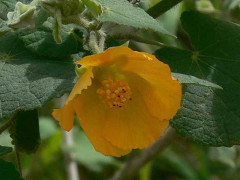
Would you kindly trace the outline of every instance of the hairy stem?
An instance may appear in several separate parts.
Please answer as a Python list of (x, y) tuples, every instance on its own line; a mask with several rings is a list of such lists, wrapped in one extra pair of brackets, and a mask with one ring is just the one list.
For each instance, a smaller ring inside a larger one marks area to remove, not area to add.
[(176, 133), (174, 129), (170, 127), (167, 131), (165, 135), (158, 139), (153, 145), (127, 160), (127, 161), (120, 170), (116, 172), (111, 180), (130, 180), (134, 178), (134, 177), (140, 169), (142, 167), (148, 162), (156, 155), (171, 143), (174, 138), (176, 137)]
[(98, 40), (97, 39), (97, 35), (95, 31), (91, 31), (89, 37), (89, 47), (90, 47), (93, 54), (97, 54), (101, 52), (99, 48)]
[(182, 1), (184, 0), (163, 0), (161, 1), (154, 6), (147, 10), (147, 13), (154, 18), (157, 18), (158, 17), (176, 5)]

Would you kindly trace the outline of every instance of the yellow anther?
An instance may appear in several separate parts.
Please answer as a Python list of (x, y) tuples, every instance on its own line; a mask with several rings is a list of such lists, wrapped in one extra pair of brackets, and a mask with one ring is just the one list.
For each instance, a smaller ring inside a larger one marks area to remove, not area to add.
[(128, 100), (129, 100), (133, 99), (131, 97), (132, 93), (128, 83), (124, 81), (120, 80), (113, 81), (112, 79), (109, 79), (102, 81), (102, 87), (97, 90), (97, 94), (99, 94), (102, 100), (111, 108), (119, 108), (126, 107)]

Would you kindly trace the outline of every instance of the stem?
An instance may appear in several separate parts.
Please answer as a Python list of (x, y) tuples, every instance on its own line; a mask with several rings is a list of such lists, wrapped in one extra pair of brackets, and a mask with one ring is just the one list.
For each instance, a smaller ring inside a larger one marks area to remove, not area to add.
[[(71, 155), (72, 154), (68, 154), (66, 160), (67, 158), (67, 162), (66, 167), (67, 168), (68, 180), (79, 180), (80, 178), (79, 179), (78, 169), (76, 161), (74, 161)], [(64, 141), (67, 147), (68, 146), (72, 146), (74, 144), (72, 131), (68, 132), (65, 131), (64, 134)]]
[(102, 52), (103, 52), (105, 47), (106, 35), (103, 31), (99, 30), (98, 32), (100, 37), (99, 38), (99, 51)]
[(89, 40), (89, 47), (90, 47), (93, 54), (97, 54), (101, 52), (98, 45), (97, 35), (95, 31), (91, 31), (90, 33)]
[(154, 18), (157, 18), (158, 17), (176, 5), (182, 1), (184, 0), (163, 0), (161, 1), (154, 6), (147, 10), (147, 13)]
[(10, 120), (1, 127), (0, 128), (0, 135), (2, 133), (10, 127), (11, 125), (12, 120)]
[(146, 149), (141, 152), (135, 156), (134, 156), (127, 161), (120, 170), (116, 172), (111, 180), (129, 180), (133, 179), (136, 174), (137, 174), (138, 170), (148, 162), (161, 151), (170, 144), (175, 137), (176, 137), (176, 133), (174, 129), (170, 127), (165, 134), (165, 135), (158, 139), (153, 145)]
[[(80, 180), (77, 164), (75, 160), (73, 159), (71, 154), (67, 153), (65, 153), (66, 167), (68, 178), (68, 180)], [(67, 146), (72, 146), (74, 143), (72, 131), (68, 132), (64, 131), (64, 145)], [(65, 95), (61, 97), (59, 103), (61, 107), (64, 105), (68, 97), (68, 94), (65, 94)]]
[(23, 178), (22, 172), (21, 161), (20, 157), (20, 153), (16, 147), (15, 145), (15, 147), (16, 157), (18, 169), (20, 174), (20, 177)]

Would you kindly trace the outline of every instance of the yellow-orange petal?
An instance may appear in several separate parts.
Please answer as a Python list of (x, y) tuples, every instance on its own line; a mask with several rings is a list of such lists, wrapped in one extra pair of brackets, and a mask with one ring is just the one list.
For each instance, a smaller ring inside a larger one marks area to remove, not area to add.
[(132, 93), (132, 100), (128, 102), (127, 107), (120, 109), (108, 109), (106, 121), (104, 123), (104, 129), (103, 134), (106, 139), (114, 145), (120, 148), (127, 149), (145, 148), (149, 146), (159, 138), (163, 134), (167, 127), (170, 121), (161, 119), (155, 117), (150, 114), (142, 96), (138, 89), (132, 84), (130, 84), (131, 89)]
[[(148, 82), (140, 82), (136, 78), (131, 80), (135, 81), (136, 86), (141, 90), (140, 92), (143, 96), (149, 110), (153, 115), (162, 119), (171, 119), (176, 113), (180, 107), (181, 100), (182, 96), (182, 89), (181, 85), (178, 81), (173, 79), (171, 75), (171, 71), (168, 65), (160, 61), (154, 56), (148, 53), (145, 53), (133, 51), (129, 56), (127, 61), (123, 64), (122, 70), (126, 72), (134, 73), (138, 76), (146, 80)], [(126, 76), (131, 76), (130, 74)]]
[(150, 111), (154, 116), (160, 116), (161, 111), (159, 109), (157, 105), (158, 101), (160, 101), (164, 104), (165, 104), (167, 110), (165, 116), (166, 119), (171, 119), (175, 116), (177, 112), (181, 107), (182, 91), (182, 87), (180, 83), (176, 80), (174, 80), (162, 79), (157, 76), (147, 76), (149, 77), (145, 77), (151, 85), (153, 87), (152, 89), (152, 93), (149, 93), (148, 89), (147, 88), (140, 85), (140, 88), (143, 90), (141, 92)]
[(73, 107), (73, 103), (71, 102), (66, 105), (61, 109), (54, 109), (53, 113), (52, 114), (54, 118), (58, 121), (59, 121), (60, 126), (64, 129), (64, 130), (69, 131), (72, 129), (74, 118), (74, 112), (75, 114)]
[(106, 119), (106, 113), (107, 107), (99, 98), (98, 93), (97, 95), (97, 90), (100, 86), (100, 84), (98, 84), (93, 80), (92, 84), (87, 90), (83, 90), (81, 94), (77, 96), (74, 106), (76, 112), (80, 122), (81, 126), (96, 150), (97, 151), (102, 153), (106, 155), (115, 156), (119, 157), (128, 153), (132, 150), (130, 149), (124, 149), (113, 146), (112, 144), (103, 137), (103, 129), (104, 123)]
[(65, 130), (68, 131), (72, 129), (74, 118), (74, 113), (75, 115), (73, 104), (75, 104), (75, 102), (74, 98), (75, 98), (77, 94), (81, 94), (81, 93), (83, 89), (87, 89), (87, 87), (91, 85), (91, 78), (93, 78), (92, 68), (87, 68), (86, 72), (81, 76), (75, 85), (68, 98), (64, 106), (60, 109), (54, 109), (53, 113), (52, 114), (54, 118), (58, 121), (59, 121), (60, 126)]
[(80, 60), (75, 62), (76, 64), (80, 64), (86, 67), (89, 66), (97, 66), (108, 65), (112, 63), (115, 63), (119, 61), (126, 60), (126, 56), (127, 56), (133, 52), (130, 48), (126, 47), (118, 47), (116, 48), (111, 48), (102, 53), (94, 55), (84, 57), (84, 58)]

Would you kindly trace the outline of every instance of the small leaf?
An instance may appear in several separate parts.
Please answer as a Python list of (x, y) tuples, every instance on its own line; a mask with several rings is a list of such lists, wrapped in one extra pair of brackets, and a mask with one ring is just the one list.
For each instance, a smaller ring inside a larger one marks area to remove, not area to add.
[(98, 19), (103, 22), (108, 22), (132, 27), (140, 29), (152, 30), (158, 32), (172, 36), (175, 36), (173, 35), (172, 35), (164, 29), (158, 21), (154, 19), (149, 15), (142, 9), (138, 7), (134, 7), (133, 4), (132, 4), (125, 0), (96, 0), (103, 8), (103, 12), (99, 17)]
[(103, 12), (102, 10), (102, 6), (100, 4), (93, 0), (82, 0), (82, 1), (87, 7), (91, 12), (93, 15), (93, 16), (97, 17), (98, 16)]
[(2, 159), (0, 159), (0, 178), (3, 180), (22, 180), (24, 179), (20, 178), (20, 176), (19, 172), (18, 172), (13, 164)]
[(21, 111), (14, 114), (13, 121), (14, 121), (9, 131), (10, 133), (11, 138), (13, 139), (13, 143), (18, 151), (28, 153), (32, 153), (36, 152), (37, 149), (40, 144), (39, 122), (38, 117), (38, 111), (36, 110), (31, 110), (27, 111)]
[(62, 42), (62, 19), (60, 11), (57, 11), (55, 15), (55, 17), (53, 23), (53, 32), (52, 32), (54, 39), (56, 42), (56, 43), (61, 44)]
[(7, 15), (8, 19), (8, 23), (7, 23), (9, 27), (14, 28), (31, 28), (35, 27), (35, 14), (36, 6), (26, 5), (20, 2), (17, 2), (15, 6), (15, 10), (13, 12), (9, 12)]
[(12, 152), (13, 148), (12, 150), (12, 147), (1, 146), (0, 144), (0, 157), (5, 155), (11, 152)]

